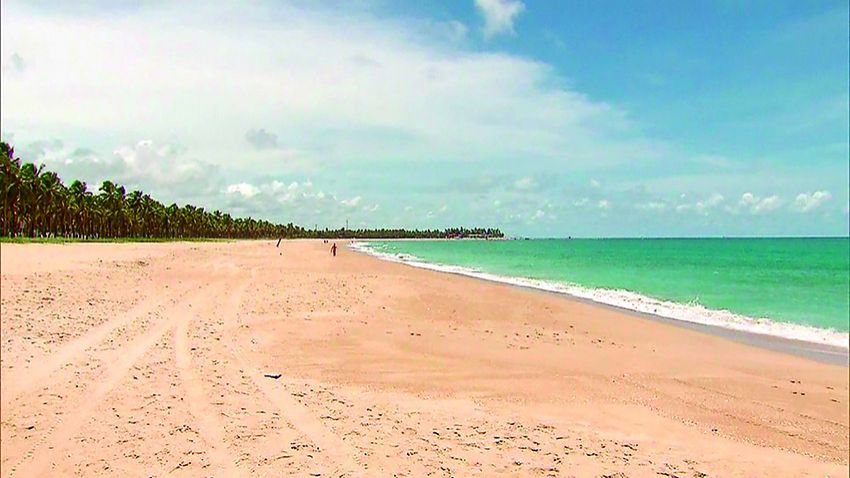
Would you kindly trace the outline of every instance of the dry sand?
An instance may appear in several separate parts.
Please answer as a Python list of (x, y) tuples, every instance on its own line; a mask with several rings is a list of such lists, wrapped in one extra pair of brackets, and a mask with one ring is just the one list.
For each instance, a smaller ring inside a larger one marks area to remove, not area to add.
[(322, 242), (260, 242), (233, 243), (0, 245), (2, 346), (0, 364), (0, 460), (3, 476), (594, 476), (848, 476), (848, 369), (754, 347), (552, 295), (388, 263), (344, 249), (333, 259)]

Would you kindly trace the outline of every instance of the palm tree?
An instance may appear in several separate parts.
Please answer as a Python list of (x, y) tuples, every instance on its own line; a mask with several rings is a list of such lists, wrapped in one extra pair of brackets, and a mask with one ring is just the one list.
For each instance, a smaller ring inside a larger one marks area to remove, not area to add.
[(68, 188), (69, 194), (69, 199), (72, 222), (71, 228), (73, 232), (71, 234), (72, 237), (87, 237), (91, 232), (85, 229), (89, 221), (89, 214), (90, 206), (88, 203), (90, 195), (87, 190), (87, 184), (76, 179)]
[(41, 217), (39, 203), (40, 195), (40, 183), (39, 178), (43, 171), (44, 165), (36, 167), (34, 163), (26, 163), (21, 168), (21, 191), (20, 198), (23, 208), (22, 207), (23, 216), (26, 222), (26, 228), (30, 237), (35, 237), (39, 221)]
[(0, 199), (3, 203), (2, 228), (2, 235), (14, 237), (18, 234), (18, 221), (17, 208), (22, 184), (21, 177), (21, 164), (20, 159), (14, 157), (14, 149), (10, 147), (6, 142), (0, 143)]

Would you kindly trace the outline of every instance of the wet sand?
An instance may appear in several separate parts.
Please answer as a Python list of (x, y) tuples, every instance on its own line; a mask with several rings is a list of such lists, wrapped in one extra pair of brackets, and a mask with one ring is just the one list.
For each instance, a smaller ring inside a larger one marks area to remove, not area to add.
[(824, 363), (558, 296), (385, 262), (342, 248), (334, 259), (321, 241), (259, 242), (225, 243), (2, 245), (0, 249), (0, 464), (3, 476), (616, 476), (848, 476), (848, 375), (846, 366)]

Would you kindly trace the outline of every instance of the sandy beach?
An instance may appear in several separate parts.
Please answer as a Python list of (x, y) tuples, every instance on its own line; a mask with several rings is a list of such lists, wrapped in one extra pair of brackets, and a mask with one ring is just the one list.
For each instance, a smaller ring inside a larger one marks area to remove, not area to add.
[(848, 367), (759, 347), (559, 296), (381, 261), (343, 247), (334, 259), (322, 241), (249, 241), (225, 243), (87, 244), (3, 244), (0, 248), (0, 416), (0, 462), (3, 477), (70, 476), (606, 476), (611, 477), (848, 476)]

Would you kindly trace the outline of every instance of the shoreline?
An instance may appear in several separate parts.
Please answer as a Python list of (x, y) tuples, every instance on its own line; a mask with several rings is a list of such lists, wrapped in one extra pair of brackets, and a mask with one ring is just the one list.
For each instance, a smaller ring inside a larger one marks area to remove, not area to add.
[[(522, 289), (559, 297), (564, 299), (619, 312), (633, 317), (662, 323), (719, 337), (736, 342), (764, 349), (797, 356), (823, 363), (850, 367), (850, 348), (825, 343), (792, 338), (766, 333), (762, 333), (674, 318), (595, 300), (559, 290), (552, 290), (511, 280), (525, 278), (516, 278), (487, 273), (474, 273), (463, 271), (463, 266), (453, 266), (456, 270), (448, 269), (445, 265), (430, 263), (417, 258), (417, 262), (411, 262), (390, 254), (381, 253), (368, 248), (356, 247), (357, 244), (367, 244), (368, 241), (352, 240), (346, 244), (350, 250), (382, 261), (401, 264), (409, 267), (479, 280), (484, 282), (502, 284)], [(794, 323), (794, 326), (805, 327)]]

